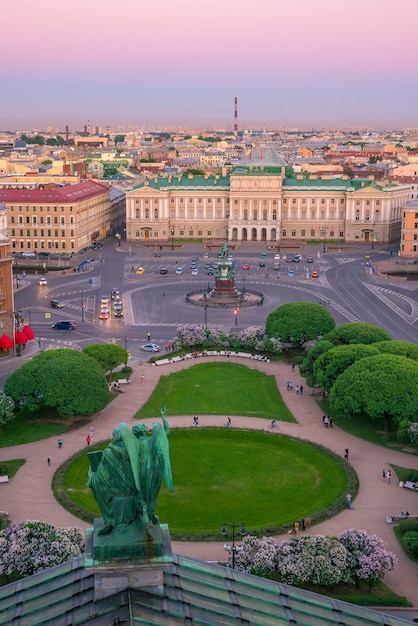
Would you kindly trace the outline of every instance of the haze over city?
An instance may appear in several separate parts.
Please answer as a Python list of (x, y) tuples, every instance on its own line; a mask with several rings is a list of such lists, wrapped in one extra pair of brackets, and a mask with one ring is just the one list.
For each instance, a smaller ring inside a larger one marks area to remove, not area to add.
[(41, 0), (37, 2), (24, 0), (2, 6), (3, 48), (7, 52), (2, 67), (2, 100), (0, 128), (4, 130), (38, 128), (49, 126), (80, 128), (89, 120), (92, 125), (189, 125), (232, 129), (234, 96), (239, 99), (238, 126), (295, 127), (357, 127), (394, 128), (417, 126), (418, 85), (416, 75), (418, 3), (414, 0), (353, 0), (343, 3), (332, 0), (300, 0), (296, 3), (262, 0), (256, 3), (246, 3), (241, 0), (212, 0), (209, 4), (186, 0), (145, 3), (134, 0), (60, 0)]

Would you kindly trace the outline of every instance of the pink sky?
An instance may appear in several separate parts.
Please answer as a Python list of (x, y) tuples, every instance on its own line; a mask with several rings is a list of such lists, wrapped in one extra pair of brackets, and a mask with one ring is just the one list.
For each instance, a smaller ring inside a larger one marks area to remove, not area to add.
[(4, 88), (0, 113), (0, 128), (52, 125), (83, 125), (88, 118), (95, 125), (134, 123), (193, 123), (231, 126), (233, 98), (239, 96), (239, 123), (320, 126), (327, 125), (416, 126), (418, 86), (416, 79), (418, 0), (351, 0), (345, 3), (332, 0), (299, 0), (295, 3), (266, 0), (250, 3), (243, 0), (213, 0), (199, 3), (194, 0), (160, 0), (144, 3), (139, 0), (22, 0), (2, 7), (2, 46), (4, 53), (1, 75)]

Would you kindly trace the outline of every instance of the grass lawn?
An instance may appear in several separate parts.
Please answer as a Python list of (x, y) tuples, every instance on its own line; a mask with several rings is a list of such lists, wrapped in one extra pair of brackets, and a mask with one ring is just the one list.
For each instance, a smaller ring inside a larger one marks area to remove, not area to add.
[[(178, 539), (193, 538), (220, 539), (219, 532), (223, 522), (244, 521), (249, 532), (263, 529), (270, 534), (302, 517), (311, 517), (329, 508), (340, 498), (343, 509), (348, 479), (343, 464), (336, 458), (317, 447), (281, 436), (253, 431), (193, 428), (170, 430), (170, 453), (175, 491), (171, 495), (164, 486), (160, 492), (157, 509), (160, 520), (168, 523), (172, 536)], [(64, 476), (62, 486), (69, 498), (79, 506), (99, 515), (93, 495), (86, 486), (88, 469), (87, 454), (83, 454), (69, 466)]]
[(11, 479), (25, 463), (27, 461), (24, 459), (16, 459), (14, 460), (2, 461), (0, 464), (0, 475), (7, 475)]
[(263, 373), (240, 364), (211, 362), (199, 364), (187, 369), (162, 377), (158, 385), (149, 400), (135, 415), (136, 419), (159, 416), (161, 407), (168, 406), (170, 415), (223, 415), (273, 418), (284, 421), (294, 422), (295, 420), (281, 398), (274, 376), (267, 376)]
[(66, 431), (68, 424), (56, 417), (33, 419), (33, 414), (27, 411), (19, 411), (16, 415), (15, 419), (6, 423), (2, 428), (0, 440), (0, 447), (8, 447), (32, 442), (48, 438), (52, 436), (58, 436)]

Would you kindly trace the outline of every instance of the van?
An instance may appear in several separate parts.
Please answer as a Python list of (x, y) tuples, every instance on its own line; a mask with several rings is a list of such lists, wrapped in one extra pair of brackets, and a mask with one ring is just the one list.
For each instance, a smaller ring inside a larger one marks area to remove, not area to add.
[(62, 320), (52, 325), (53, 330), (54, 329), (60, 329), (73, 330), (77, 327), (76, 326), (75, 322), (71, 320)]
[(36, 253), (32, 252), (22, 252), (21, 255), (22, 257), (29, 258), (36, 258)]

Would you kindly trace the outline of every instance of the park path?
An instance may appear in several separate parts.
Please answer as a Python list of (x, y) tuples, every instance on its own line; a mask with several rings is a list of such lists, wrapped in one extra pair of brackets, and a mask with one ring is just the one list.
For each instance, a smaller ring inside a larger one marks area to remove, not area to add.
[[(392, 526), (386, 522), (386, 517), (408, 510), (410, 514), (418, 514), (418, 494), (399, 488), (395, 476), (390, 485), (382, 481), (382, 469), (392, 464), (418, 469), (418, 457), (377, 446), (342, 431), (334, 424), (333, 428), (325, 428), (322, 421), (322, 412), (306, 386), (302, 396), (286, 389), (286, 381), (292, 379), (293, 385), (305, 383), (298, 373), (282, 362), (265, 362), (235, 357), (233, 361), (275, 376), (278, 387), (289, 409), (299, 423), (279, 423), (275, 431), (318, 443), (343, 456), (345, 448), (350, 448), (349, 460), (359, 476), (360, 488), (352, 507), (313, 528), (315, 534), (337, 535), (347, 528), (361, 528), (384, 539), (388, 548), (398, 555), (399, 566), (384, 579), (395, 592), (406, 597), (418, 608), (418, 569), (403, 553), (394, 536)], [(26, 458), (26, 463), (9, 483), (0, 485), (0, 509), (8, 512), (11, 520), (16, 523), (29, 519), (45, 520), (57, 526), (76, 526), (84, 528), (90, 525), (82, 522), (61, 507), (54, 498), (51, 489), (52, 474), (67, 457), (85, 447), (90, 425), (94, 427), (93, 441), (109, 439), (115, 426), (122, 421), (132, 423), (134, 414), (150, 396), (161, 377), (203, 361), (191, 359), (159, 367), (141, 363), (133, 372), (131, 384), (124, 387), (126, 392), (118, 396), (88, 424), (63, 435), (63, 446), (59, 450), (56, 437), (28, 444), (0, 449), (0, 461), (19, 458)], [(227, 557), (222, 542), (174, 542), (172, 546), (174, 552), (207, 561), (222, 561)], [(272, 433), (268, 420), (240, 417), (232, 417), (232, 428), (263, 429)], [(204, 416), (197, 411), (200, 426), (225, 427), (226, 416)], [(192, 416), (168, 417), (171, 428), (192, 426)], [(204, 363), (221, 359), (213, 357), (205, 357)], [(49, 456), (52, 462), (50, 468), (46, 460)], [(151, 426), (152, 418), (143, 422)], [(220, 511), (220, 524), (224, 520)]]

